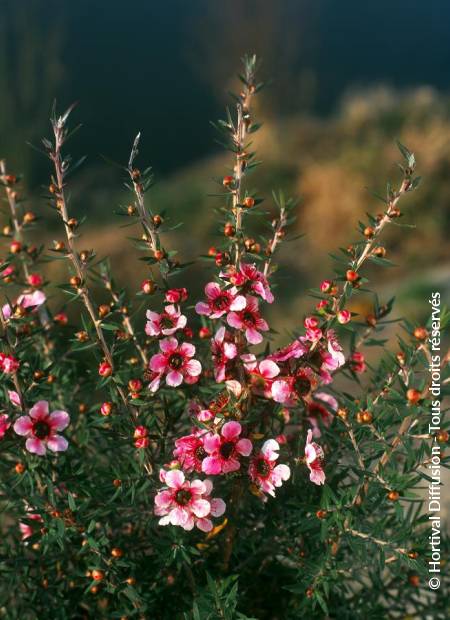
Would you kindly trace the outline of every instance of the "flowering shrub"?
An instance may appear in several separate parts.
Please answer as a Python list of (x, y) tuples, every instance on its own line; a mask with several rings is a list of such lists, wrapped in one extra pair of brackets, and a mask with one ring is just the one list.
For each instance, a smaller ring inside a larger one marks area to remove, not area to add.
[[(40, 219), (24, 207), (18, 178), (2, 162), (1, 175), (8, 214), (3, 233), (8, 245), (0, 271), (4, 300), (0, 313), (2, 332), (0, 363), (2, 382), (0, 501), (3, 511), (1, 610), (10, 618), (363, 618), (402, 617), (411, 609), (422, 617), (432, 603), (437, 618), (445, 616), (445, 596), (425, 588), (429, 526), (416, 490), (426, 478), (432, 447), (448, 443), (448, 432), (430, 433), (428, 416), (431, 397), (426, 369), (430, 362), (429, 327), (402, 323), (408, 335), (399, 339), (396, 354), (385, 350), (377, 367), (366, 362), (366, 347), (385, 345), (378, 336), (388, 322), (393, 300), (382, 305), (375, 294), (373, 313), (364, 318), (352, 312), (351, 297), (370, 285), (363, 268), (370, 262), (387, 267), (386, 250), (378, 241), (386, 225), (400, 223), (400, 202), (418, 186), (414, 156), (401, 144), (402, 176), (398, 190), (388, 186), (381, 213), (360, 224), (361, 238), (339, 254), (335, 276), (316, 285), (310, 312), (280, 348), (273, 347), (274, 327), (267, 320), (266, 307), (277, 302), (275, 253), (281, 243), (289, 242), (295, 204), (278, 193), (269, 206), (244, 182), (258, 163), (250, 139), (258, 127), (252, 116), (252, 100), (262, 86), (255, 79), (256, 62), (252, 56), (244, 60), (243, 91), (237, 96), (236, 113), (217, 125), (232, 155), (231, 171), (218, 181), (223, 236), (202, 257), (209, 262), (202, 299), (192, 299), (184, 266), (166, 245), (168, 224), (144, 202), (152, 183), (151, 171), (136, 168), (140, 135), (136, 137), (125, 173), (131, 202), (119, 212), (142, 230), (136, 245), (150, 272), (144, 282), (130, 284), (136, 295), (115, 285), (107, 260), (97, 259), (94, 250), (80, 248), (81, 224), (70, 214), (70, 176), (76, 166), (65, 152), (70, 111), (52, 117), (53, 136), (42, 143), (52, 169), (46, 200), (60, 219), (62, 237), (47, 250), (33, 246), (26, 234)], [(66, 283), (46, 282), (45, 265), (50, 260), (62, 260), (69, 270)], [(253, 238), (268, 214), (270, 234)], [(56, 283), (64, 296), (54, 295)]]

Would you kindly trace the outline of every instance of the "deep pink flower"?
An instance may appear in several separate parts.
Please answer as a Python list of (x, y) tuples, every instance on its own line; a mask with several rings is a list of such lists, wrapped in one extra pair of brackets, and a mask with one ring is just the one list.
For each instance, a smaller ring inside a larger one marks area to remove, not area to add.
[(229, 280), (234, 285), (242, 289), (242, 292), (247, 293), (252, 293), (259, 296), (266, 302), (271, 303), (274, 301), (274, 297), (272, 293), (266, 276), (258, 270), (255, 264), (251, 264), (241, 263), (238, 271), (233, 267), (229, 269), (224, 273), (221, 273), (221, 277)]
[(160, 341), (160, 347), (161, 353), (156, 354), (151, 358), (149, 366), (151, 370), (157, 374), (150, 385), (150, 389), (153, 393), (158, 390), (162, 376), (166, 374), (166, 384), (172, 387), (177, 387), (183, 382), (190, 384), (197, 382), (202, 369), (199, 360), (192, 359), (195, 353), (195, 346), (189, 343), (183, 343), (179, 345), (175, 337), (169, 337)]
[(345, 324), (351, 321), (351, 312), (347, 310), (340, 310), (337, 315), (337, 319), (340, 324)]
[(180, 438), (175, 441), (176, 448), (174, 449), (173, 454), (179, 462), (183, 470), (201, 472), (203, 459), (207, 457), (208, 455), (203, 445), (203, 439), (206, 432), (198, 429), (191, 434)]
[(14, 424), (14, 431), (19, 435), (27, 437), (25, 446), (28, 451), (41, 456), (45, 455), (47, 447), (53, 452), (64, 451), (68, 449), (68, 441), (56, 432), (61, 431), (67, 427), (70, 421), (69, 415), (66, 411), (56, 410), (49, 414), (49, 405), (47, 401), (39, 401), (29, 410), (29, 416), (22, 416), (18, 418)]
[[(22, 536), (22, 540), (29, 538), (34, 534), (34, 530), (31, 524), (23, 522), (19, 522), (19, 528)], [(43, 522), (43, 518), (38, 514), (30, 512), (26, 514), (26, 519), (39, 522)]]
[(263, 395), (267, 398), (272, 398), (271, 390), (274, 379), (280, 374), (280, 368), (273, 360), (269, 359), (262, 360), (261, 362), (257, 363), (255, 357), (250, 354), (243, 354), (242, 358), (244, 362), (244, 366), (250, 374), (250, 382), (252, 387), (256, 393)]
[(364, 373), (367, 368), (364, 355), (360, 352), (354, 352), (350, 358), (350, 366), (353, 371), (357, 373)]
[(324, 458), (324, 454), (322, 448), (317, 444), (312, 441), (312, 430), (308, 429), (307, 439), (305, 447), (305, 460), (310, 472), (310, 480), (317, 485), (322, 485), (325, 481), (325, 474), (322, 466)]
[(203, 446), (208, 455), (202, 462), (202, 471), (207, 474), (215, 475), (223, 473), (225, 474), (236, 471), (240, 469), (239, 456), (249, 456), (252, 450), (252, 442), (248, 439), (239, 439), (242, 429), (241, 425), (238, 422), (232, 421), (224, 424), (219, 434), (208, 433), (204, 435)]
[(7, 414), (0, 414), (0, 441), (5, 436), (6, 432), (8, 429), (10, 427), (11, 423)]
[(158, 492), (155, 498), (155, 514), (160, 517), (159, 524), (164, 525), (170, 524), (179, 526), (186, 530), (190, 530), (195, 526), (203, 531), (210, 531), (212, 527), (211, 516), (220, 516), (224, 513), (226, 505), (221, 498), (210, 498), (213, 486), (211, 481), (194, 480), (190, 482), (185, 479), (185, 475), (180, 470), (172, 470), (164, 473), (163, 480), (167, 488)]
[(323, 280), (320, 286), (320, 290), (325, 293), (328, 293), (331, 289), (333, 284), (331, 280)]
[(262, 491), (275, 497), (275, 487), (280, 487), (283, 481), (288, 480), (290, 476), (290, 468), (286, 465), (282, 464), (276, 465), (276, 462), (279, 456), (278, 452), (280, 447), (277, 441), (270, 439), (265, 442), (262, 447), (260, 453), (252, 458), (249, 468), (249, 475), (252, 481), (260, 487)]
[(223, 326), (218, 329), (214, 337), (211, 341), (211, 350), (214, 368), (214, 374), (216, 382), (222, 382), (225, 380), (227, 372), (227, 366), (231, 360), (235, 359), (237, 355), (237, 349), (235, 344), (231, 340), (231, 335)]
[(251, 344), (258, 344), (264, 339), (260, 332), (261, 331), (268, 331), (269, 327), (266, 321), (261, 316), (259, 311), (258, 302), (255, 297), (248, 296), (246, 306), (243, 310), (230, 312), (227, 317), (228, 324), (236, 329), (244, 331), (247, 341)]
[(165, 300), (169, 303), (173, 304), (183, 302), (187, 300), (188, 296), (188, 292), (186, 288), (175, 288), (173, 289), (169, 289), (165, 294)]
[(16, 372), (19, 368), (20, 364), (18, 360), (11, 355), (7, 355), (3, 353), (0, 353), (0, 371), (1, 371), (7, 374), (12, 374)]
[(231, 311), (239, 311), (245, 308), (246, 304), (246, 300), (244, 296), (238, 295), (236, 288), (226, 289), (222, 289), (218, 283), (210, 282), (205, 286), (205, 292), (207, 299), (205, 302), (198, 302), (195, 307), (197, 313), (201, 315), (205, 315), (213, 319), (219, 318)]
[(158, 313), (147, 309), (146, 316), (148, 320), (145, 327), (145, 333), (150, 336), (158, 336), (162, 335), (169, 336), (173, 334), (178, 330), (182, 329), (186, 326), (187, 320), (186, 316), (181, 314), (181, 310), (174, 305), (167, 305), (162, 313)]
[(37, 273), (30, 273), (28, 277), (28, 284), (33, 287), (37, 288), (41, 287), (43, 283), (43, 279), (41, 275)]
[(283, 362), (287, 361), (291, 359), (299, 359), (308, 352), (309, 348), (308, 346), (298, 339), (297, 339), (285, 347), (275, 352), (268, 357), (276, 362)]

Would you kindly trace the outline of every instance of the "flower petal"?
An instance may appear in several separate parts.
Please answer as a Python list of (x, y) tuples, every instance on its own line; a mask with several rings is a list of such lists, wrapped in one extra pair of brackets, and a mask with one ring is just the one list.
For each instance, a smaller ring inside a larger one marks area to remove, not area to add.
[(41, 400), (34, 405), (29, 412), (30, 417), (36, 419), (41, 419), (47, 417), (49, 413), (49, 405), (47, 401)]
[(49, 419), (50, 426), (54, 429), (61, 431), (65, 429), (70, 423), (70, 418), (68, 413), (64, 411), (60, 410), (55, 410), (50, 414)]
[(185, 477), (182, 471), (178, 470), (171, 470), (166, 473), (165, 478), (165, 482), (168, 487), (176, 489), (180, 489), (185, 481)]
[(15, 421), (13, 428), (18, 435), (25, 436), (29, 435), (31, 432), (33, 427), (33, 423), (31, 419), (27, 416), (21, 416)]
[(222, 437), (228, 440), (232, 440), (237, 438), (240, 434), (242, 430), (240, 423), (235, 421), (231, 421), (224, 424), (221, 430)]
[(68, 443), (67, 439), (60, 435), (56, 435), (47, 440), (47, 445), (50, 450), (54, 452), (66, 451), (68, 447)]
[(244, 438), (240, 440), (239, 440), (236, 445), (236, 451), (243, 456), (249, 456), (252, 451), (253, 445), (252, 447), (252, 442), (248, 439)]
[(46, 447), (43, 441), (37, 438), (33, 437), (29, 437), (25, 444), (26, 449), (30, 452), (41, 456), (46, 454)]
[(217, 517), (223, 515), (226, 509), (226, 505), (223, 499), (219, 498), (214, 498), (210, 500), (211, 508), (211, 515)]

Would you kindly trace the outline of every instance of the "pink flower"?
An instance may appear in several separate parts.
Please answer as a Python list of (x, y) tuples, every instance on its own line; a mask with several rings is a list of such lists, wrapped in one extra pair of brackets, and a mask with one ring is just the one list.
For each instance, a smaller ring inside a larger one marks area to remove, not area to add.
[(0, 371), (4, 372), (8, 374), (12, 374), (16, 372), (19, 368), (20, 364), (18, 360), (11, 355), (7, 355), (3, 353), (0, 353)]
[(208, 455), (203, 445), (203, 439), (205, 435), (205, 431), (197, 430), (191, 434), (180, 438), (175, 441), (176, 448), (173, 452), (173, 454), (179, 462), (183, 470), (201, 472), (203, 459), (207, 457)]
[(8, 390), (8, 396), (11, 403), (16, 406), (19, 407), (21, 406), (21, 403), (19, 395), (16, 391), (10, 390)]
[(148, 320), (145, 327), (145, 333), (150, 336), (158, 336), (162, 335), (169, 336), (175, 333), (177, 330), (182, 329), (186, 326), (187, 320), (186, 316), (182, 315), (180, 309), (173, 305), (168, 305), (161, 314), (155, 312), (147, 309), (146, 316)]
[[(29, 538), (34, 534), (34, 530), (31, 524), (26, 523), (22, 522), (19, 522), (19, 528), (22, 535), (22, 540)], [(34, 513), (26, 513), (26, 519), (34, 521), (43, 522), (41, 515)]]
[(307, 316), (304, 320), (304, 324), (305, 328), (309, 329), (312, 328), (317, 328), (319, 324), (319, 322), (317, 318), (312, 316), (308, 317)]
[(316, 327), (309, 327), (306, 329), (305, 336), (306, 340), (308, 340), (314, 343), (318, 341), (322, 338), (323, 334), (322, 330), (320, 328)]
[(174, 289), (170, 289), (166, 291), (165, 296), (165, 300), (169, 303), (178, 303), (186, 301), (188, 297), (188, 292), (186, 288), (176, 288)]
[(331, 280), (323, 280), (320, 286), (320, 290), (325, 293), (328, 293), (331, 289), (333, 284)]
[[(24, 308), (33, 308), (33, 310), (45, 303), (46, 299), (45, 293), (37, 289), (35, 292), (23, 294), (18, 297), (14, 305), (16, 306), (20, 306)], [(10, 304), (5, 304), (2, 309), (4, 317), (8, 320), (12, 314), (12, 310)]]
[(277, 379), (272, 385), (271, 392), (272, 396), (275, 401), (288, 406), (292, 406), (296, 404), (298, 400), (306, 397), (317, 385), (317, 380), (313, 372), (309, 367), (299, 368), (294, 374)]
[(251, 344), (259, 344), (263, 339), (263, 338), (259, 331), (268, 331), (269, 327), (266, 321), (261, 317), (258, 306), (257, 298), (249, 296), (247, 298), (247, 302), (246, 306), (243, 310), (230, 312), (227, 317), (228, 324), (236, 329), (245, 331), (246, 340)]
[(340, 324), (345, 324), (351, 321), (351, 312), (347, 310), (340, 310), (337, 315), (337, 319)]
[(280, 464), (276, 466), (276, 462), (279, 456), (278, 452), (280, 447), (277, 441), (270, 439), (264, 443), (259, 454), (252, 458), (249, 468), (249, 475), (252, 481), (260, 487), (262, 491), (275, 497), (275, 487), (280, 487), (283, 481), (289, 480), (290, 474), (290, 468), (286, 465)]
[(332, 379), (330, 373), (336, 370), (340, 367), (345, 364), (345, 358), (342, 347), (338, 341), (335, 333), (333, 330), (329, 330), (326, 335), (327, 339), (327, 351), (322, 351), (321, 354), (322, 359), (321, 372), (321, 376), (324, 383), (330, 383)]
[(234, 288), (221, 290), (219, 283), (211, 282), (205, 286), (205, 293), (207, 298), (206, 302), (198, 302), (195, 307), (197, 313), (201, 315), (205, 315), (213, 319), (219, 318), (231, 311), (239, 311), (245, 308), (246, 304), (245, 296), (237, 295), (237, 290)]
[(312, 441), (312, 430), (308, 429), (307, 440), (305, 447), (305, 457), (306, 463), (310, 471), (310, 481), (318, 485), (322, 485), (325, 481), (325, 473), (322, 466), (324, 458), (323, 450), (320, 446)]
[(190, 482), (185, 479), (185, 475), (180, 470), (172, 470), (165, 473), (163, 478), (166, 488), (158, 492), (155, 498), (155, 514), (160, 517), (159, 524), (164, 526), (170, 524), (179, 526), (186, 530), (191, 530), (194, 526), (203, 531), (209, 531), (213, 528), (209, 516), (220, 516), (224, 513), (226, 505), (221, 498), (210, 498), (213, 486), (211, 481), (194, 480)]
[(282, 362), (287, 361), (291, 359), (299, 359), (308, 352), (308, 348), (302, 341), (298, 340), (294, 340), (292, 343), (270, 355), (269, 358), (277, 362)]
[(6, 414), (0, 414), (0, 441), (5, 436), (6, 432), (12, 423), (9, 420), (9, 416)]
[(239, 456), (249, 456), (252, 450), (252, 442), (248, 439), (239, 439), (242, 429), (241, 425), (238, 422), (232, 421), (224, 424), (219, 434), (207, 433), (204, 437), (203, 442), (203, 446), (208, 455), (202, 462), (202, 471), (207, 474), (216, 475), (222, 473), (226, 474), (240, 469)]
[(260, 362), (259, 364), (253, 361), (254, 356), (248, 355), (243, 355), (242, 357), (246, 363), (244, 363), (245, 368), (251, 374), (250, 380), (252, 388), (258, 393), (263, 395), (267, 398), (272, 398), (271, 390), (274, 379), (280, 374), (280, 368), (273, 360), (267, 359)]
[(352, 370), (356, 373), (364, 373), (367, 368), (364, 355), (360, 352), (354, 352), (350, 358), (350, 366)]
[(333, 420), (333, 414), (338, 410), (338, 402), (333, 396), (324, 392), (314, 392), (314, 400), (308, 404), (308, 418), (312, 426), (313, 436), (317, 438), (321, 436), (321, 432), (319, 422), (322, 422), (325, 427), (329, 427)]
[(211, 341), (211, 350), (214, 368), (214, 374), (216, 382), (223, 382), (226, 378), (227, 370), (227, 366), (231, 360), (235, 359), (237, 355), (237, 349), (235, 344), (231, 340), (231, 333), (230, 335), (223, 326), (218, 329), (214, 337)]
[(243, 289), (243, 293), (252, 293), (259, 296), (266, 302), (271, 303), (274, 301), (274, 297), (272, 293), (267, 279), (264, 274), (257, 269), (255, 264), (249, 264), (241, 263), (238, 272), (233, 268), (229, 269), (226, 273), (220, 275), (228, 280), (236, 286)]
[(160, 347), (161, 353), (156, 354), (151, 358), (149, 366), (151, 370), (157, 374), (150, 385), (150, 389), (153, 393), (159, 388), (161, 376), (166, 375), (166, 385), (173, 387), (177, 387), (183, 382), (190, 384), (197, 382), (202, 369), (199, 360), (192, 359), (195, 353), (195, 346), (189, 343), (183, 343), (179, 345), (177, 340), (173, 336), (160, 341)]
[(47, 401), (39, 401), (29, 410), (29, 416), (22, 416), (18, 418), (14, 424), (14, 431), (19, 435), (27, 437), (25, 445), (26, 449), (30, 452), (41, 456), (45, 455), (47, 447), (53, 452), (64, 451), (68, 449), (68, 443), (65, 438), (57, 434), (57, 431), (62, 431), (67, 427), (70, 421), (69, 415), (66, 411), (56, 410), (49, 414), (49, 405)]

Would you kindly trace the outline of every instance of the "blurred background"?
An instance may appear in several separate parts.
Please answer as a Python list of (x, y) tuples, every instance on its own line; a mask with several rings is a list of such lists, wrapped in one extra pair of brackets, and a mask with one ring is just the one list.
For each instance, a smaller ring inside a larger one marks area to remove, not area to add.
[[(211, 121), (223, 116), (224, 106), (231, 103), (227, 91), (239, 88), (235, 78), (244, 52), (256, 52), (262, 59), (261, 77), (270, 83), (256, 100), (255, 116), (265, 124), (254, 143), (264, 164), (250, 181), (266, 199), (263, 207), (272, 210), (271, 189), (281, 189), (300, 200), (295, 231), (306, 236), (285, 246), (279, 257), (284, 269), (278, 281), (283, 330), (296, 326), (311, 303), (305, 295), (308, 288), (334, 272), (328, 253), (355, 240), (358, 220), (383, 209), (368, 190), (384, 193), (387, 180), (398, 181), (396, 138), (416, 153), (422, 185), (405, 203), (403, 221), (416, 226), (416, 230), (393, 227), (385, 236), (388, 257), (398, 265), (388, 270), (376, 268), (369, 272), (373, 286), (379, 288), (382, 301), (395, 294), (398, 299), (397, 314), (404, 313), (414, 322), (422, 321), (428, 310), (428, 293), (435, 288), (448, 295), (450, 270), (449, 217), (450, 187), (450, 4), (442, 0), (379, 0), (375, 2), (319, 0), (231, 0), (216, 2), (210, 0), (122, 1), (78, 0), (0, 0), (0, 157), (6, 157), (9, 169), (23, 175), (33, 211), (46, 218), (38, 240), (44, 243), (59, 237), (57, 220), (40, 197), (42, 185), (48, 185), (49, 162), (26, 145), (49, 133), (48, 118), (55, 97), (60, 110), (74, 101), (80, 102), (72, 120), (84, 124), (70, 145), (75, 158), (87, 153), (88, 159), (72, 180), (72, 215), (89, 215), (82, 246), (110, 255), (122, 281), (135, 291), (146, 272), (127, 237), (133, 234), (113, 212), (127, 202), (121, 171), (107, 163), (102, 156), (125, 164), (135, 135), (142, 130), (141, 164), (152, 165), (158, 181), (150, 197), (156, 211), (165, 210), (169, 220), (186, 222), (187, 226), (171, 234), (167, 246), (179, 248), (181, 260), (192, 261), (215, 241), (214, 209), (218, 200), (207, 195), (218, 191), (213, 179), (225, 175), (231, 158), (219, 148)], [(199, 292), (199, 264), (191, 270), (187, 281)], [(371, 310), (366, 299), (352, 309), (363, 313)]]

